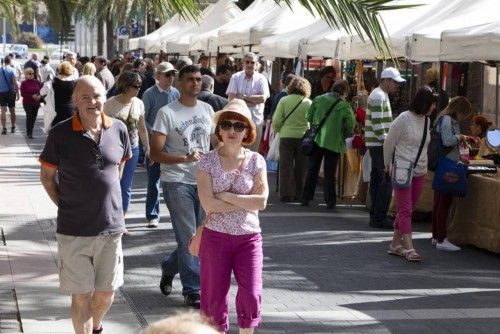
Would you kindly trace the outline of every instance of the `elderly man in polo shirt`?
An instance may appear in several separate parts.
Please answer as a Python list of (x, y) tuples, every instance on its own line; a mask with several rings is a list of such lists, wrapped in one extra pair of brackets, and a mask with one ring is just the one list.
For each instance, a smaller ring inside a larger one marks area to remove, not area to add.
[(257, 71), (259, 65), (257, 55), (253, 53), (247, 53), (244, 57), (244, 70), (233, 74), (231, 78), (226, 92), (229, 101), (235, 98), (241, 99), (245, 101), (252, 114), (252, 118), (256, 125), (257, 135), (255, 142), (248, 147), (253, 151), (257, 151), (261, 140), (264, 121), (264, 109), (266, 99), (270, 97), (269, 88), (267, 79)]
[[(144, 93), (142, 99), (145, 109), (145, 114), (146, 126), (151, 140), (153, 126), (158, 110), (164, 107), (170, 103), (178, 100), (180, 96), (179, 92), (173, 85), (176, 70), (170, 62), (161, 62), (158, 66), (155, 72), (157, 81), (157, 84), (147, 89)], [(147, 170), (148, 182), (146, 199), (145, 212), (148, 228), (157, 228), (160, 216), (160, 163), (154, 162), (148, 160), (146, 164)]]
[(56, 236), (58, 243), (60, 289), (72, 296), (71, 313), (75, 333), (80, 334), (101, 333), (103, 318), (113, 303), (114, 293), (123, 283), (123, 260), (121, 238), (125, 228), (120, 186), (120, 177), (125, 161), (132, 156), (127, 127), (121, 122), (113, 121), (101, 112), (105, 101), (105, 90), (98, 78), (91, 76), (82, 76), (76, 83), (73, 94), (73, 102), (77, 111), (73, 117), (56, 125), (50, 130), (46, 144), (40, 156), (41, 168), (41, 181), (50, 198), (58, 207)]

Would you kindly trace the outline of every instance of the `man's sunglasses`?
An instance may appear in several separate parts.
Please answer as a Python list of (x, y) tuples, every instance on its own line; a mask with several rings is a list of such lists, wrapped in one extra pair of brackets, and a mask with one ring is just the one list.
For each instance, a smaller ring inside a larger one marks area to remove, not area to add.
[(228, 131), (232, 128), (231, 127), (237, 132), (243, 132), (247, 127), (245, 123), (241, 122), (231, 122), (226, 120), (224, 121), (223, 121), (219, 124), (220, 128), (226, 131)]
[(98, 147), (93, 147), (93, 152), (95, 156), (96, 162), (96, 164), (99, 170), (103, 170), (104, 168), (104, 158), (102, 154), (102, 153)]

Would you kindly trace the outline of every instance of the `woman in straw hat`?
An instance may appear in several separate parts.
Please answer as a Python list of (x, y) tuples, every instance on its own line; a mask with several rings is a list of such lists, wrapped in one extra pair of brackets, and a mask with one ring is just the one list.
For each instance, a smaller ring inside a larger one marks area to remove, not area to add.
[(214, 115), (215, 134), (223, 145), (218, 149), (204, 155), (199, 165), (198, 176), (198, 190), (201, 203), (207, 215), (200, 251), (201, 312), (211, 319), (221, 332), (228, 332), (228, 295), (232, 271), (239, 285), (236, 303), (240, 333), (253, 333), (254, 328), (260, 324), (260, 307), (262, 287), (262, 272), (263, 260), (261, 231), (257, 212), (266, 208), (268, 189), (265, 160), (261, 155), (243, 147), (253, 143), (256, 137), (256, 128), (249, 110), (244, 101), (235, 99)]

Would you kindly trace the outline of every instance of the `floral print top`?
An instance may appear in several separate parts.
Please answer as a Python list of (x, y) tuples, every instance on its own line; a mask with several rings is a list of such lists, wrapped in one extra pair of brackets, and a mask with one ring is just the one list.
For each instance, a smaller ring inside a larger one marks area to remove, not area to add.
[[(228, 191), (238, 194), (250, 194), (254, 185), (254, 176), (266, 168), (266, 163), (264, 158), (259, 154), (246, 149), (245, 156), (246, 156), (243, 168), (239, 177), (237, 177), (239, 172), (237, 169), (230, 171), (224, 170), (221, 164), (220, 157), (217, 150), (213, 150), (203, 156), (199, 164), (198, 168), (211, 176), (213, 189), (213, 193), (227, 192)], [(237, 211), (227, 212), (219, 212), (211, 213), (206, 226), (208, 228), (215, 231), (232, 235), (243, 235), (247, 234), (260, 233), (261, 231), (257, 210), (251, 211), (242, 209)]]

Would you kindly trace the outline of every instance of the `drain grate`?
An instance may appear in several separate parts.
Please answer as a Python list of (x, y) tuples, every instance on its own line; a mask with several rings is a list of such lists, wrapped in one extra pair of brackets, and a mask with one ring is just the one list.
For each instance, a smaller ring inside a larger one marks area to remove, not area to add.
[(17, 300), (16, 293), (14, 289), (7, 289), (5, 290), (0, 290), (0, 333), (4, 332), (7, 333), (23, 333), (22, 323), (19, 312)]
[(133, 301), (125, 290), (121, 288), (119, 288), (122, 297), (127, 304), (128, 304), (132, 311), (135, 315), (141, 327), (142, 328), (146, 328), (149, 324)]

